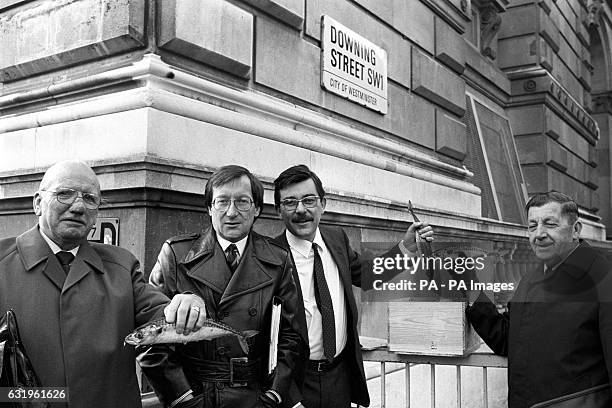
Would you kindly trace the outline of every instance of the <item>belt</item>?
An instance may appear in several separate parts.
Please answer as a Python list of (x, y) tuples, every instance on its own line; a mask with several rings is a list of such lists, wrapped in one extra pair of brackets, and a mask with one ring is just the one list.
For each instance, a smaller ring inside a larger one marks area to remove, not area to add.
[(344, 350), (330, 362), (326, 359), (322, 360), (308, 360), (308, 369), (318, 372), (326, 372), (331, 370), (341, 363), (344, 360), (345, 350)]
[(249, 361), (247, 357), (241, 357), (237, 358), (230, 358), (229, 362), (189, 359), (189, 366), (185, 368), (194, 379), (203, 382), (217, 382), (228, 383), (230, 387), (246, 387), (248, 383), (257, 380), (259, 377), (260, 359)]

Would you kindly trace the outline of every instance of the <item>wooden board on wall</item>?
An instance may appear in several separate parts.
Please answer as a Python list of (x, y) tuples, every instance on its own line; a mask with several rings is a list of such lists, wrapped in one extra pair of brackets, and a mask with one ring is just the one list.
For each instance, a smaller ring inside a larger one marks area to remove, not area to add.
[(480, 344), (480, 339), (471, 327), (465, 315), (466, 302), (389, 302), (388, 307), (389, 321), (389, 351), (400, 353), (447, 356), (466, 356), (478, 348)]

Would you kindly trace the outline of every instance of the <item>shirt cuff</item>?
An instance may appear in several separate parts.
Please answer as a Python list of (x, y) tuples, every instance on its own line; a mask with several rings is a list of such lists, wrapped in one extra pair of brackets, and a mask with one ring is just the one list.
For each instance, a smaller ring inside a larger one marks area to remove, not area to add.
[(182, 395), (178, 398), (176, 399), (168, 405), (168, 408), (172, 408), (174, 407), (186, 399), (188, 396), (193, 394), (193, 391), (190, 389), (187, 391)]
[(402, 253), (403, 254), (409, 257), (415, 257), (419, 255), (418, 246), (417, 244), (417, 251), (414, 252), (409, 250), (405, 245), (403, 238), (398, 244), (398, 246), (400, 250)]
[(282, 399), (281, 396), (274, 390), (270, 389), (266, 392), (269, 392), (273, 394), (277, 400), (279, 404), (282, 403)]

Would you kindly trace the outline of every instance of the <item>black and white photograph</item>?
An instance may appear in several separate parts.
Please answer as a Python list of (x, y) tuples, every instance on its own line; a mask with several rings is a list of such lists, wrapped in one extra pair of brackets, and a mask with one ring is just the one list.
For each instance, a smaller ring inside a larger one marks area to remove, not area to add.
[(0, 0), (0, 408), (612, 408), (612, 0)]

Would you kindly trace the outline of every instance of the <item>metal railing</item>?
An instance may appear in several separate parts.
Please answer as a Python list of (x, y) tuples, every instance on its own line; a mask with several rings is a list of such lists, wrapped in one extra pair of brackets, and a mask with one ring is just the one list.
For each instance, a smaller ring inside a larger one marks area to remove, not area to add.
[(403, 363), (404, 367), (393, 369), (394, 372), (405, 370), (405, 408), (422, 408), (411, 406), (411, 369), (418, 365), (430, 365), (430, 408), (436, 408), (436, 366), (456, 366), (456, 408), (463, 408), (462, 399), (462, 367), (482, 367), (482, 407), (489, 408), (488, 368), (507, 368), (507, 358), (488, 353), (476, 353), (463, 357), (452, 357), (398, 354), (382, 350), (373, 350), (371, 351), (363, 351), (363, 360), (371, 362), (380, 362), (380, 408), (387, 408), (386, 382), (387, 378), (387, 363)]

